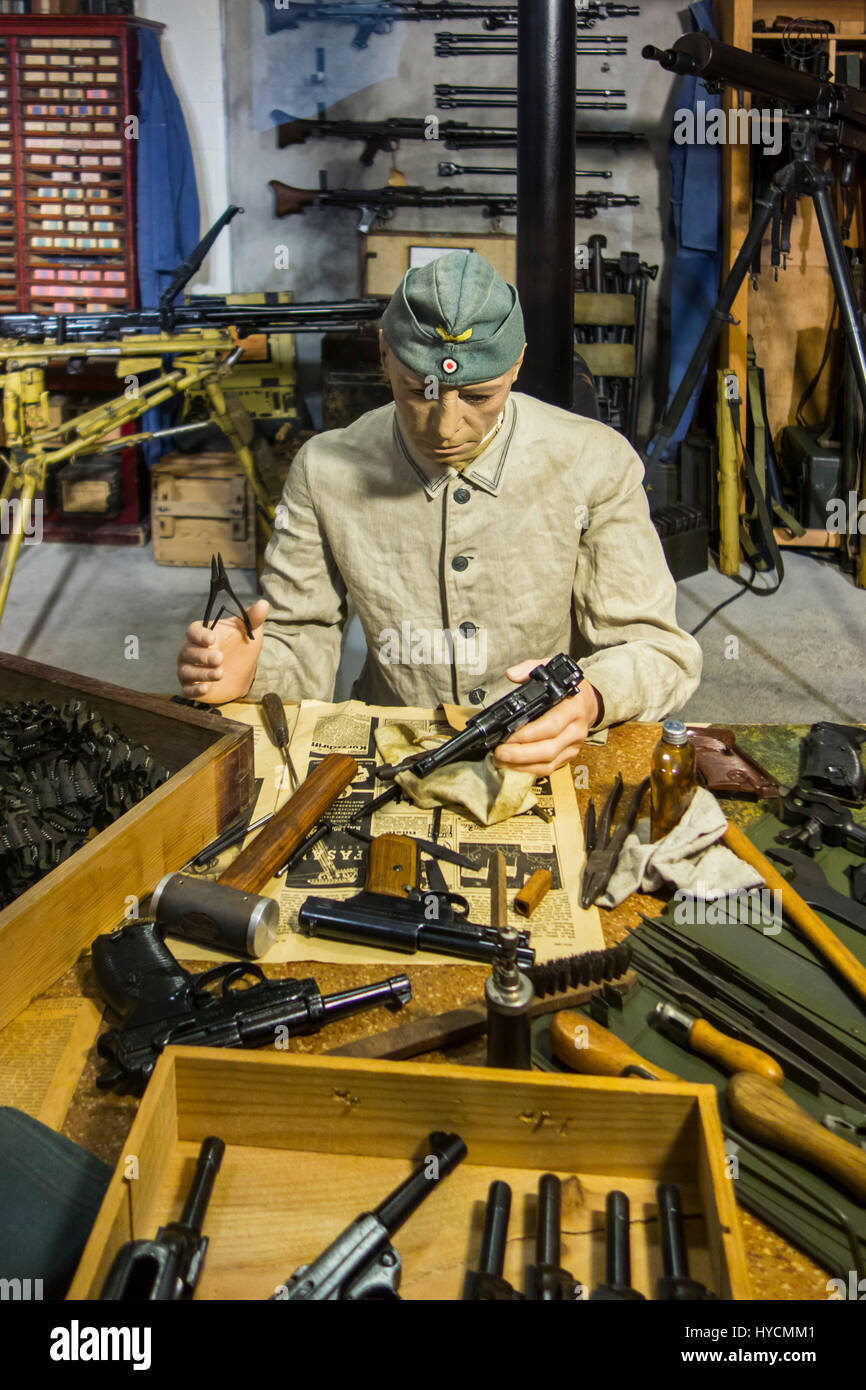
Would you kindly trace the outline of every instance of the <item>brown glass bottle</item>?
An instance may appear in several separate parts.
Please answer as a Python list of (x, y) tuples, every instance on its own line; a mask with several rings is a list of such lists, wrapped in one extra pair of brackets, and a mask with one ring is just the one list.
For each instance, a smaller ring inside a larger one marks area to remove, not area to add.
[(653, 843), (666, 836), (679, 821), (691, 801), (697, 786), (695, 749), (684, 724), (677, 720), (664, 721), (662, 736), (653, 752), (651, 764), (651, 839)]

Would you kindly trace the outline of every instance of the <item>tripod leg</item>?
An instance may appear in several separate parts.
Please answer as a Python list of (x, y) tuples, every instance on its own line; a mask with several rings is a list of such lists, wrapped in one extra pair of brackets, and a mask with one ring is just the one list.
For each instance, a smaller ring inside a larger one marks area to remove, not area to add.
[(36, 489), (35, 479), (27, 476), (17, 498), (4, 498), (8, 503), (5, 513), (6, 517), (14, 519), (0, 559), (0, 620), (2, 617), (15, 566), (23, 541), (25, 521), (31, 510)]
[(646, 457), (651, 459), (672, 437), (689, 402), (724, 326), (729, 322), (731, 308), (753, 261), (767, 227), (784, 197), (784, 192), (775, 185), (755, 201), (755, 210), (749, 229), (679, 386), (658, 429), (646, 447)]
[(858, 304), (853, 279), (827, 189), (822, 187), (813, 190), (812, 197), (830, 272), (839, 306), (840, 320), (861, 400), (866, 410), (866, 352), (863, 335), (864, 321), (862, 312)]

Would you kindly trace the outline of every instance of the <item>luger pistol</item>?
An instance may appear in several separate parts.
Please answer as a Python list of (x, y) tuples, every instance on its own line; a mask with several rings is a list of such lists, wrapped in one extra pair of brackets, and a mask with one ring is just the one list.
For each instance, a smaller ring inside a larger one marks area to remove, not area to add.
[(539, 718), (567, 698), (576, 695), (585, 675), (579, 666), (568, 654), (560, 653), (547, 662), (534, 668), (526, 682), (468, 720), (465, 729), (438, 747), (412, 756), (397, 765), (384, 765), (376, 769), (376, 776), (383, 781), (393, 780), (399, 772), (410, 771), (420, 779), (458, 760), (478, 757), (495, 748), (524, 725)]
[[(460, 893), (419, 889), (418, 848), (410, 836), (384, 834), (375, 838), (370, 846), (365, 890), (344, 901), (308, 896), (299, 911), (299, 928), (311, 936), (409, 953), (430, 951), (491, 965), (500, 950), (500, 933), (496, 928), (470, 922), (468, 901)], [(515, 964), (524, 968), (534, 963), (536, 953), (529, 945), (529, 931), (516, 932)]]

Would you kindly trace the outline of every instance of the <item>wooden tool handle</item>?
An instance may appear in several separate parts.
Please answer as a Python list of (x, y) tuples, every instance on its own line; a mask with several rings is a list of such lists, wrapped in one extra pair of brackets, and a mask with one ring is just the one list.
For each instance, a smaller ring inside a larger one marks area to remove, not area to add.
[(358, 765), (352, 757), (342, 754), (330, 754), (321, 761), (293, 795), (219, 877), (219, 883), (247, 892), (258, 893), (299, 846), (332, 804), (358, 773)]
[(762, 876), (770, 889), (779, 892), (785, 915), (861, 997), (866, 1002), (866, 969), (767, 859), (737, 826), (729, 822), (722, 842)]
[(732, 1116), (736, 1124), (750, 1137), (792, 1157), (804, 1159), (829, 1174), (856, 1196), (861, 1203), (866, 1203), (866, 1153), (820, 1125), (779, 1087), (754, 1074), (740, 1073), (729, 1080), (727, 1092)]
[(406, 899), (408, 895), (407, 888), (418, 886), (418, 860), (417, 845), (411, 837), (395, 834), (383, 834), (374, 838), (370, 844), (365, 889), (369, 892)]
[(279, 695), (273, 692), (268, 692), (262, 697), (261, 704), (262, 713), (266, 723), (269, 727), (276, 747), (281, 750), (289, 745), (289, 734), (284, 705)]
[(630, 1066), (638, 1066), (650, 1072), (657, 1080), (678, 1081), (682, 1079), (642, 1057), (607, 1029), (579, 1013), (564, 1011), (556, 1014), (551, 1022), (550, 1037), (553, 1051), (557, 1058), (571, 1069), (587, 1075), (616, 1077)]
[(784, 1073), (777, 1061), (767, 1053), (757, 1048), (739, 1041), (719, 1031), (704, 1019), (697, 1019), (692, 1027), (689, 1036), (689, 1043), (693, 1050), (716, 1061), (727, 1070), (733, 1072), (748, 1072), (761, 1076), (774, 1085), (783, 1085)]
[(529, 917), (539, 905), (552, 886), (552, 877), (550, 871), (543, 869), (536, 870), (516, 896), (514, 902), (514, 909), (521, 916)]

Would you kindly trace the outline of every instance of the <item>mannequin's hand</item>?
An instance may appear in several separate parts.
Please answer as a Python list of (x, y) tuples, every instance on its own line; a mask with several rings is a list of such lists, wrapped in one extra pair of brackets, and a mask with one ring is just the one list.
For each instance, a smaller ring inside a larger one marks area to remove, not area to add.
[[(601, 697), (588, 680), (584, 680), (576, 694), (564, 700), (539, 718), (524, 725), (493, 751), (498, 765), (545, 776), (563, 766), (578, 754), (590, 728), (601, 718), (603, 711)], [(516, 684), (523, 684), (528, 680), (532, 670), (543, 663), (536, 659), (523, 662), (507, 670), (507, 677)]]
[(246, 610), (253, 630), (252, 641), (248, 638), (241, 618), (221, 619), (212, 630), (198, 621), (188, 627), (179, 655), (177, 671), (183, 695), (206, 703), (222, 704), (244, 697), (252, 684), (263, 642), (263, 624), (270, 608), (267, 601), (259, 600)]

